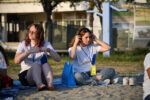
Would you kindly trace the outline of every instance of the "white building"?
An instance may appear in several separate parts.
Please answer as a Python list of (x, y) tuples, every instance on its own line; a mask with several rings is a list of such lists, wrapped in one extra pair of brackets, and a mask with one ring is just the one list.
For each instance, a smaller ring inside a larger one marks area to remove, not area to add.
[[(29, 24), (34, 23), (40, 23), (44, 25), (42, 26), (45, 26), (46, 18), (42, 5), (40, 2), (40, 0), (1, 0), (0, 3), (0, 12), (1, 18), (0, 20), (2, 28), (1, 30), (0, 32), (1, 32), (1, 38), (3, 42), (18, 42), (24, 39), (24, 38), (26, 34), (26, 28)], [(79, 3), (74, 7), (70, 7), (70, 3), (68, 2), (63, 2), (57, 6), (53, 11), (52, 16), (51, 15), (53, 22), (54, 22), (58, 25), (66, 27), (71, 24), (72, 25), (83, 26), (87, 26), (87, 15), (86, 11), (88, 8), (88, 2), (83, 2)], [(100, 26), (99, 22), (99, 17), (95, 15), (94, 22), (96, 24), (93, 24), (94, 28), (93, 30), (97, 37), (99, 37), (101, 27)], [(58, 32), (55, 28), (54, 33), (56, 36), (61, 35), (62, 41), (63, 42), (64, 40), (64, 45), (66, 45), (66, 37), (64, 37), (65, 35), (69, 33)], [(3, 31), (2, 33), (1, 31), (4, 30)]]

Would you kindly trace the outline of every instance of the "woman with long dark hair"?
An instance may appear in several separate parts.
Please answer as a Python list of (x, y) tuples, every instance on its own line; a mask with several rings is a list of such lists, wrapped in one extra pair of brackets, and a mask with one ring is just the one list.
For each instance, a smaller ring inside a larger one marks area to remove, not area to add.
[(52, 46), (49, 41), (44, 40), (44, 31), (41, 25), (37, 24), (31, 24), (28, 28), (28, 32), (27, 36), (26, 36), (24, 41), (20, 42), (20, 43), (16, 52), (15, 58), (14, 60), (16, 64), (21, 63), (21, 70), (19, 76), (19, 78), (22, 84), (25, 85), (36, 85), (39, 91), (42, 90), (43, 90), (48, 87), (50, 90), (54, 90), (53, 83), (53, 75), (52, 70), (50, 66), (47, 61), (47, 55), (49, 55), (56, 61), (60, 61), (60, 57), (56, 52)]

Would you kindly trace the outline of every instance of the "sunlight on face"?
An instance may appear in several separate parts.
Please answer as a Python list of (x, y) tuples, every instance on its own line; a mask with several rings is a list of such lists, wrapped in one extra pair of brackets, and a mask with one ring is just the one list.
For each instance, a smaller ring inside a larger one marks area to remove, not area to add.
[(29, 31), (28, 35), (29, 33), (29, 39), (34, 40), (36, 40), (36, 31), (37, 31), (34, 25), (30, 27)]
[(86, 45), (90, 44), (91, 40), (91, 34), (90, 36), (89, 32), (86, 32), (84, 36), (82, 36), (82, 41), (84, 45)]

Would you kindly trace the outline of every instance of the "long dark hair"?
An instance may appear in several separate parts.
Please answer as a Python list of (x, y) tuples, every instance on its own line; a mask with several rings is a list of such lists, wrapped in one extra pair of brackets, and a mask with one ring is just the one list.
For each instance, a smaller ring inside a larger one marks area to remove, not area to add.
[[(88, 32), (92, 37), (93, 34), (89, 29), (85, 27), (81, 27), (76, 33), (76, 34), (72, 40), (69, 45), (71, 48), (73, 46), (75, 41), (75, 37), (76, 35), (80, 35), (81, 37), (82, 38), (85, 34), (86, 33)], [(83, 40), (79, 41), (78, 45), (79, 45), (83, 42), (81, 41)], [(92, 44), (94, 42), (91, 40), (90, 44)]]
[(5, 51), (1, 45), (0, 46), (0, 50), (4, 57), (5, 61), (7, 65), (8, 67), (9, 65), (9, 64), (6, 53), (5, 52)]
[(44, 30), (42, 26), (38, 24), (32, 24), (30, 25), (29, 25), (27, 29), (28, 29), (28, 32), (25, 38), (25, 45), (28, 46), (30, 44), (31, 40), (29, 38), (29, 31), (32, 26), (36, 26), (35, 27), (37, 31), (36, 32), (36, 46), (41, 47), (44, 45)]

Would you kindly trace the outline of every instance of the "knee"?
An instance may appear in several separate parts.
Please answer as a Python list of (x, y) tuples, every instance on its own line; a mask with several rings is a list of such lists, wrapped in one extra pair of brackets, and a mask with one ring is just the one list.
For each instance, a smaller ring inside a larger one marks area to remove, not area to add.
[(150, 94), (147, 96), (146, 96), (144, 100), (150, 100)]
[(83, 84), (85, 80), (84, 77), (85, 76), (81, 74), (83, 73), (77, 72), (76, 72), (74, 76), (75, 76), (75, 81), (79, 84)]
[(75, 75), (74, 75), (76, 80), (78, 80), (82, 79), (82, 76), (80, 72), (76, 72)]
[(112, 78), (116, 75), (115, 70), (114, 68), (109, 68), (110, 78), (110, 79), (114, 79)]
[(115, 72), (114, 68), (104, 68), (104, 70), (103, 68), (99, 74), (103, 75), (102, 76), (102, 80), (107, 79), (107, 78), (110, 79), (115, 76)]
[(82, 85), (84, 84), (84, 79), (81, 73), (80, 72), (76, 72), (74, 76), (75, 76), (75, 80), (77, 84)]
[(113, 68), (105, 68), (103, 69), (99, 72), (111, 73), (115, 73), (115, 69)]
[(115, 75), (115, 69), (113, 68), (108, 68), (108, 70), (107, 68), (108, 72), (114, 75)]
[(51, 66), (47, 63), (43, 63), (45, 64), (42, 64), (42, 66), (46, 66), (50, 67)]

